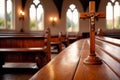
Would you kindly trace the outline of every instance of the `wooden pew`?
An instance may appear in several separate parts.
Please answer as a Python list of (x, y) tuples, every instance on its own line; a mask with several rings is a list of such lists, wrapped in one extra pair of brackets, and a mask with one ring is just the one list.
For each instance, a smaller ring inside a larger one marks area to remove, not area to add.
[(89, 38), (90, 37), (90, 33), (88, 32), (83, 32), (82, 35), (82, 39)]
[(119, 29), (117, 30), (108, 30), (103, 32), (103, 35), (109, 37), (120, 39), (120, 30)]
[(62, 34), (62, 32), (59, 32), (58, 35), (55, 35), (51, 36), (51, 46), (55, 46), (58, 50), (58, 53), (62, 51), (63, 49), (63, 47), (67, 47), (69, 44), (68, 36), (66, 34)]
[(109, 37), (96, 37), (96, 39), (109, 43), (117, 46), (120, 46), (120, 39), (113, 38)]
[[(61, 52), (52, 60), (45, 66), (29, 79), (30, 80), (120, 80), (120, 56), (119, 51), (120, 53), (120, 48), (119, 46), (114, 44), (114, 42), (108, 43), (112, 40), (109, 39), (109, 42), (105, 42), (108, 40), (106, 40), (103, 38), (101, 39), (100, 37), (99, 40), (96, 36), (96, 55), (102, 60), (102, 64), (100, 65), (89, 65), (82, 63), (89, 54), (90, 50), (89, 48), (90, 44), (89, 39), (82, 39), (75, 42), (69, 46)], [(104, 41), (102, 40), (104, 39)], [(119, 43), (119, 40), (118, 41)]]
[[(78, 41), (72, 44), (66, 48), (62, 51), (55, 57), (45, 66), (33, 76), (30, 80), (72, 80), (73, 76), (75, 73), (75, 71), (77, 67), (80, 57), (81, 53), (81, 51), (80, 51), (84, 45), (84, 40), (80, 40), (82, 41)], [(82, 46), (80, 46), (76, 44), (80, 44)]]
[(45, 35), (45, 31), (42, 31), (38, 32), (25, 32), (27, 33), (23, 32), (0, 32), (0, 36), (26, 36), (31, 35), (34, 36), (32, 35), (36, 36), (34, 35), (40, 36), (44, 36)]
[[(98, 38), (96, 38), (96, 52), (97, 56), (101, 59), (103, 63), (100, 65), (85, 65), (84, 66), (83, 61), (88, 55), (85, 55), (81, 56), (81, 61), (80, 61), (77, 69), (76, 72), (74, 79), (75, 80), (120, 80), (120, 66), (119, 68), (120, 64), (120, 54), (117, 53), (120, 52), (120, 47), (119, 47), (113, 44), (115, 43), (113, 42), (109, 43), (105, 40), (106, 41), (98, 40)], [(89, 53), (85, 50), (83, 50), (83, 53)], [(116, 48), (116, 50), (114, 49), (115, 47), (116, 46)], [(115, 57), (116, 55), (116, 59)], [(110, 56), (111, 55), (113, 56)]]
[(36, 35), (32, 34), (34, 35), (27, 34), (29, 35), (25, 34), (26, 35), (20, 34), (14, 34), (12, 37), (12, 33), (10, 36), (10, 34), (6, 35), (8, 34), (2, 35), (0, 37), (0, 53), (2, 56), (0, 58), (1, 62), (0, 63), (2, 69), (2, 65), (6, 62), (36, 62), (38, 67), (39, 68), (43, 67), (46, 64), (51, 60), (50, 42), (50, 30), (48, 29), (47, 28), (44, 34), (44, 36)]
[(80, 36), (79, 35), (78, 36), (79, 32), (67, 32), (66, 35), (69, 41), (69, 45), (70, 44), (74, 42), (79, 39)]
[[(107, 58), (103, 58), (104, 63), (108, 65), (108, 66), (111, 70), (112, 72), (116, 74), (116, 76), (118, 76), (120, 80), (120, 66), (119, 68), (120, 64), (120, 53), (119, 55), (120, 51), (120, 40), (118, 39), (107, 37), (96, 37), (96, 44), (98, 48), (97, 47), (97, 52), (100, 56), (104, 57), (108, 57)], [(116, 80), (118, 79), (113, 79)], [(100, 45), (102, 46), (99, 46)]]
[(61, 42), (62, 38), (62, 36), (59, 32), (58, 35), (51, 35), (51, 39), (50, 42), (51, 46), (55, 47), (56, 49), (57, 47), (58, 53), (62, 51), (62, 40)]
[(63, 46), (64, 44), (66, 48), (69, 44), (69, 39), (67, 34), (63, 34), (62, 32), (59, 32), (59, 35), (61, 35), (61, 39)]

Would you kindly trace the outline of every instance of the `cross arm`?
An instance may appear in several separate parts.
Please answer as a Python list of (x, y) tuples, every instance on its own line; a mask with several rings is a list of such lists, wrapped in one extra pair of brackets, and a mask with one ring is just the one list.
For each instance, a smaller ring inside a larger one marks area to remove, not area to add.
[(80, 15), (80, 19), (85, 19), (89, 17), (87, 15), (90, 13), (88, 12), (81, 12)]
[(91, 17), (91, 15), (92, 15), (97, 18), (105, 18), (105, 16), (106, 16), (104, 12), (81, 12), (80, 15), (80, 19), (86, 19)]
[(105, 18), (106, 16), (104, 12), (98, 12), (97, 14), (96, 12), (97, 18)]

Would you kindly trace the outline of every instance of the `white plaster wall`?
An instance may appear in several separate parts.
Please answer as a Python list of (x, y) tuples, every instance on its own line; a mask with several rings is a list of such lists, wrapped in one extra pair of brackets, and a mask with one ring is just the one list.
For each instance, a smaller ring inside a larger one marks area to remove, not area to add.
[(13, 0), (14, 2), (13, 1), (14, 7), (13, 6), (14, 12), (14, 26), (16, 31), (20, 31), (21, 27), (23, 26), (22, 22), (19, 18), (19, 11), (22, 9), (21, 4), (21, 0)]

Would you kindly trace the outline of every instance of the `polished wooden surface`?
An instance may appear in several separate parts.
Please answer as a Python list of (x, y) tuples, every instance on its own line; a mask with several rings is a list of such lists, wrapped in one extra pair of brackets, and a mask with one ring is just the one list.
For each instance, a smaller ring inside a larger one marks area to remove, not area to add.
[[(119, 80), (120, 78), (116, 73), (117, 72), (112, 71), (112, 69), (108, 66), (112, 66), (113, 65), (109, 65), (105, 63), (104, 62), (105, 59), (109, 59), (108, 56), (104, 56), (107, 54), (105, 53), (103, 53), (100, 49), (98, 52), (98, 48), (96, 49), (97, 55), (98, 56), (102, 59), (103, 63), (100, 65), (85, 65), (83, 62), (84, 60), (87, 56), (88, 55), (84, 53), (89, 53), (89, 49), (86, 47), (89, 45), (85, 45), (85, 50), (82, 50), (83, 55), (82, 55), (77, 69), (76, 72), (75, 76), (73, 80)], [(118, 70), (119, 71), (120, 71), (120, 67), (119, 69), (120, 63), (118, 67), (117, 65), (116, 68), (114, 66), (114, 69)], [(119, 63), (114, 62), (111, 62), (111, 59), (109, 62), (106, 63), (109, 63), (110, 62), (112, 63), (111, 64), (115, 64), (115, 65)]]
[(97, 39), (110, 43), (114, 45), (120, 46), (120, 39), (113, 38), (107, 37), (96, 37)]
[[(96, 56), (99, 56), (100, 58), (103, 62), (101, 65), (87, 65), (83, 63), (83, 60), (89, 55), (90, 49), (90, 45), (89, 39), (81, 39), (83, 40), (79, 40), (69, 46), (61, 52), (52, 60), (45, 66), (41, 69), (34, 75), (29, 79), (32, 80), (120, 80), (120, 63), (118, 59), (120, 59), (120, 54), (116, 53), (116, 51), (117, 50), (119, 50), (118, 52), (120, 52), (120, 51), (120, 47), (117, 47), (117, 48), (114, 52), (114, 45), (112, 45), (109, 47), (111, 50), (118, 55), (116, 59), (114, 58), (115, 57), (112, 51), (110, 53), (113, 54), (114, 57), (107, 54), (106, 47), (104, 47), (111, 43), (105, 44), (103, 44), (105, 42), (103, 41), (102, 40), (103, 43), (99, 43), (102, 42), (98, 40), (96, 40)], [(100, 47), (100, 45), (103, 48), (102, 50)]]
[[(110, 38), (106, 37), (101, 37), (103, 38), (100, 38), (96, 40), (96, 44), (97, 48), (96, 47), (97, 53), (98, 53), (100, 57), (102, 57), (103, 60), (115, 74), (120, 77), (120, 53), (119, 55), (120, 51), (120, 45), (113, 44), (117, 42), (118, 39), (119, 42), (118, 38), (117, 40), (115, 38), (116, 42), (114, 42), (114, 38)], [(107, 38), (107, 40), (105, 40), (103, 41), (104, 38), (106, 39)], [(102, 46), (99, 46), (100, 45)]]
[[(80, 50), (81, 50), (84, 43), (84, 40), (80, 40), (82, 41), (78, 41), (72, 44), (68, 47), (65, 49), (60, 53), (45, 66), (30, 79), (32, 80), (72, 80), (76, 70), (80, 57), (80, 52), (81, 54)], [(82, 46), (79, 46), (80, 45)]]

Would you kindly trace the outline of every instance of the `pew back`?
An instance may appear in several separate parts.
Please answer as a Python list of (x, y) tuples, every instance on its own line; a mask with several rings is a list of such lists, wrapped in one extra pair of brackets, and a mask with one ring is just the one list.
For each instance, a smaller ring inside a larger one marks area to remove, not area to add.
[(18, 35), (14, 36), (0, 36), (0, 48), (22, 48), (35, 47), (40, 47), (44, 46), (44, 42), (45, 44), (44, 40), (46, 38), (43, 36), (30, 36), (32, 35), (25, 36), (21, 36)]
[(50, 39), (51, 46), (55, 47), (56, 49), (57, 47), (58, 53), (61, 51), (62, 51), (62, 43), (61, 38), (62, 38), (61, 34), (57, 34), (59, 35), (52, 35), (51, 37), (51, 41)]

